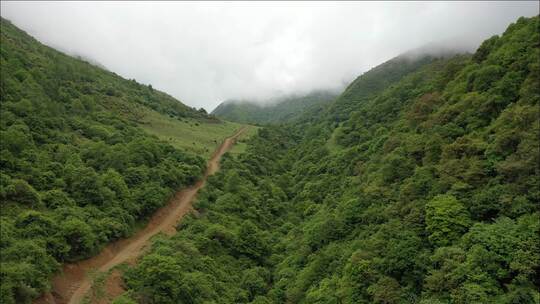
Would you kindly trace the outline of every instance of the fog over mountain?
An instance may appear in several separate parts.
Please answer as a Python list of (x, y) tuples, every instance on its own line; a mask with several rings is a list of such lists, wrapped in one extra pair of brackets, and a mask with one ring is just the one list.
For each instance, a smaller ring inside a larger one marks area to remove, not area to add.
[(454, 50), (474, 50), (482, 40), (502, 31), (519, 16), (532, 16), (538, 13), (538, 2), (432, 2), (408, 3), (390, 2), (378, 3), (356, 2), (278, 2), (238, 3), (132, 2), (1, 2), (1, 15), (46, 44), (100, 63), (126, 78), (133, 78), (169, 93), (191, 106), (212, 109), (223, 100), (232, 99), (263, 100), (277, 96), (316, 90), (339, 89), (363, 72), (401, 53), (428, 45), (447, 46)]

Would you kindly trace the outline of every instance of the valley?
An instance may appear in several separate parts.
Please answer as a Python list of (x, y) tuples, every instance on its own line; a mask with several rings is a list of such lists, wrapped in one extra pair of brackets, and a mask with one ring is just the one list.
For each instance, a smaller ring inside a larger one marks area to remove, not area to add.
[(342, 304), (365, 303), (396, 304), (540, 303), (540, 20), (537, 16), (517, 18), (500, 34), (486, 39), (472, 52), (442, 52), (404, 53), (389, 59), (360, 74), (339, 94), (321, 91), (284, 98), (268, 107), (240, 99), (222, 103), (211, 114), (188, 106), (168, 94), (47, 47), (2, 17), (0, 53), (1, 74), (0, 145), (0, 303), (84, 303), (147, 304), (151, 303)]

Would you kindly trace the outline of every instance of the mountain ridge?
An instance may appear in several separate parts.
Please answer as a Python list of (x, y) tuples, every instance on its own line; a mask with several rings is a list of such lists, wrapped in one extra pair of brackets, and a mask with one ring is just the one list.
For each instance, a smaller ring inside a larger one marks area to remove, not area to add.
[(223, 102), (214, 109), (210, 114), (232, 121), (247, 123), (257, 123), (261, 124), (270, 123), (283, 123), (292, 121), (301, 115), (302, 111), (306, 111), (310, 108), (315, 107), (322, 106), (333, 101), (338, 94), (331, 91), (314, 91), (307, 94), (294, 94), (272, 99), (265, 102), (246, 100), (228, 100)]

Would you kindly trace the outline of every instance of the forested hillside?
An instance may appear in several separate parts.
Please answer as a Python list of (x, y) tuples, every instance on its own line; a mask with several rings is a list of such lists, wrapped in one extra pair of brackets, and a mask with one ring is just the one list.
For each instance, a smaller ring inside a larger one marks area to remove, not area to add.
[(474, 54), (447, 58), (425, 57), (405, 62), (400, 57), (361, 76), (325, 111), (314, 117), (304, 117), (294, 124), (263, 128), (250, 141), (246, 153), (223, 160), (223, 170), (211, 178), (196, 206), (198, 212), (181, 222), (182, 233), (156, 240), (150, 252), (123, 274), (128, 291), (117, 303), (455, 303), (539, 303), (540, 238), (539, 124), (540, 98), (540, 48), (539, 17), (519, 19), (501, 35), (485, 40)]
[(1, 25), (0, 62), (1, 68), (0, 155), (0, 251), (0, 303), (26, 303), (48, 289), (51, 276), (63, 262), (74, 261), (93, 255), (109, 241), (130, 235), (136, 224), (155, 211), (179, 188), (194, 183), (205, 169), (205, 159), (178, 149), (139, 128), (148, 112), (162, 120), (173, 119), (199, 126), (205, 124), (220, 125), (216, 119), (186, 106), (164, 93), (132, 80), (126, 80), (112, 73), (44, 46), (2, 18)]
[(226, 120), (244, 123), (256, 123), (260, 124), (277, 123), (282, 123), (291, 122), (303, 115), (308, 111), (316, 111), (323, 108), (337, 97), (335, 93), (327, 91), (316, 91), (305, 95), (284, 97), (275, 99), (270, 101), (266, 104), (261, 104), (255, 101), (243, 100), (230, 100), (222, 103), (211, 113)]

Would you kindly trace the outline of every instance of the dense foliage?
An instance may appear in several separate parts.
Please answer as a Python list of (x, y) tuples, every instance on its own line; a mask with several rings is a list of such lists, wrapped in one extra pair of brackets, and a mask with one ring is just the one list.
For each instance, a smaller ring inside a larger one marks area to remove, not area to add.
[(161, 238), (154, 243), (152, 252), (141, 259), (138, 266), (128, 271), (126, 275), (128, 286), (136, 292), (135, 298), (141, 302), (162, 303), (199, 303), (216, 301), (222, 303), (245, 303), (267, 293), (271, 279), (271, 256), (273, 243), (285, 236), (287, 230), (280, 227), (291, 221), (286, 219), (288, 202), (288, 197), (279, 183), (272, 180), (283, 171), (279, 162), (286, 148), (292, 143), (281, 129), (270, 132), (265, 129), (252, 141), (247, 152), (239, 155), (237, 159), (227, 154), (222, 161), (222, 168), (217, 174), (209, 178), (207, 185), (199, 196), (196, 207), (201, 213), (182, 220), (181, 227), (182, 231), (171, 238)]
[(176, 189), (192, 183), (201, 175), (205, 165), (202, 158), (182, 152), (144, 132), (133, 123), (121, 118), (121, 112), (133, 110), (134, 105), (151, 108), (174, 117), (206, 118), (205, 114), (193, 110), (163, 93), (65, 55), (43, 45), (2, 18), (0, 54), (1, 73), (0, 146), (0, 223), (1, 227), (0, 242), (0, 303), (26, 303), (48, 288), (51, 275), (58, 270), (61, 263), (91, 256), (110, 241), (130, 234), (137, 220), (144, 219), (165, 202)]
[(337, 97), (335, 93), (328, 91), (317, 91), (304, 95), (296, 96), (296, 95), (274, 99), (263, 105), (257, 102), (242, 100), (230, 100), (222, 103), (211, 113), (217, 116), (230, 121), (234, 121), (242, 123), (269, 124), (284, 123), (293, 121), (304, 115), (306, 111), (314, 111), (325, 106)]
[(501, 35), (486, 40), (474, 54), (447, 58), (425, 57), (412, 59), (403, 66), (397, 63), (377, 68), (361, 76), (328, 109), (317, 114), (317, 119), (305, 118), (295, 124), (261, 129), (258, 136), (252, 139), (245, 154), (224, 160), (221, 172), (211, 179), (197, 203), (198, 212), (181, 224), (183, 232), (171, 238), (161, 238), (155, 242), (152, 251), (124, 274), (131, 298), (140, 303), (509, 303), (539, 303), (540, 238), (539, 124), (540, 88), (540, 48), (539, 18), (521, 18)]

